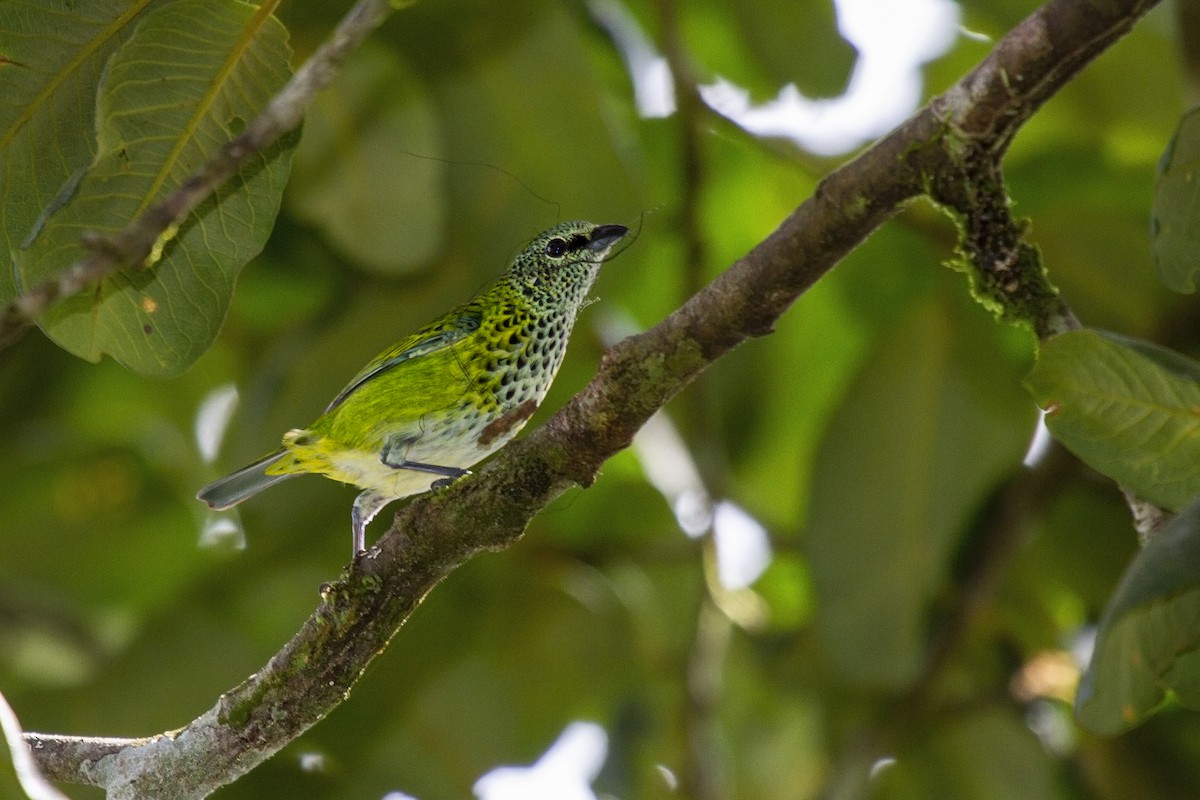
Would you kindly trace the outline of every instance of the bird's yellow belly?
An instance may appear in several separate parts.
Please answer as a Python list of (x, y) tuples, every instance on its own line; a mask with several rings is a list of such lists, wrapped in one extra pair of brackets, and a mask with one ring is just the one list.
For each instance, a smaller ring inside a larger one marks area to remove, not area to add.
[[(383, 464), (378, 453), (367, 453), (360, 451), (342, 451), (326, 458), (324, 473), (333, 479), (365, 489), (369, 489), (387, 497), (400, 498), (429, 491), (433, 482), (445, 477), (439, 474), (407, 469), (396, 469)], [(471, 465), (458, 458), (459, 463), (454, 464), (446, 463), (440, 465), (464, 468)]]
[(306, 431), (292, 431), (283, 440), (289, 455), (269, 469), (271, 473), (315, 473), (392, 498), (400, 498), (429, 491), (432, 483), (447, 475), (418, 469), (399, 468), (385, 464), (382, 458), (385, 443), (393, 436), (406, 444), (389, 455), (389, 463), (408, 462), (454, 469), (467, 469), (503, 446), (523, 425), (528, 415), (524, 415), (494, 436), (487, 436), (489, 422), (496, 429), (496, 421), (481, 416), (464, 426), (461, 420), (432, 422), (427, 416), (420, 426), (388, 431), (372, 437), (368, 443), (352, 445)]

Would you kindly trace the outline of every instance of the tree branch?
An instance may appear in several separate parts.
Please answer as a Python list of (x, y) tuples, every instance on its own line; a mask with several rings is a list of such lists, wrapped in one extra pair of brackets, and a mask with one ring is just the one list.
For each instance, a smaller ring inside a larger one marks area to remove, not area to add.
[[(52, 778), (105, 786), (111, 798), (200, 797), (253, 768), (333, 710), (429, 590), (454, 568), (482, 550), (505, 548), (519, 538), (533, 515), (573, 485), (589, 486), (603, 462), (626, 446), (643, 423), (710, 364), (744, 341), (770, 332), (774, 323), (804, 291), (911, 199), (926, 192), (969, 217), (976, 209), (974, 188), (957, 185), (977, 173), (970, 167), (988, 164), (997, 171), (1006, 146), (1032, 112), (1154, 5), (1156, 0), (1052, 0), (1011, 31), (976, 69), (874, 146), (832, 174), (772, 234), (655, 328), (617, 344), (605, 354), (595, 379), (544, 426), (505, 448), (476, 474), (402, 507), (391, 529), (370, 552), (349, 565), (339, 580), (322, 587), (322, 602), (294, 638), (259, 671), (220, 697), (215, 706), (183, 729), (144, 740), (105, 740), (27, 735), (44, 771)], [(1035, 330), (1047, 330), (1064, 308), (1054, 295), (1039, 295), (1036, 286), (1025, 309)], [(1023, 297), (1029, 287), (1001, 279), (998, 291)], [(1012, 253), (997, 253), (1004, 264)]]
[(42, 282), (14, 298), (0, 312), (0, 349), (17, 341), (51, 305), (91, 287), (124, 268), (144, 269), (152, 267), (155, 245), (231, 177), (252, 157), (264, 151), (284, 134), (296, 128), (317, 92), (329, 85), (345, 57), (392, 13), (388, 0), (359, 0), (340, 22), (326, 42), (301, 67), (261, 113), (239, 135), (225, 144), (214, 156), (165, 199), (152, 206), (112, 237), (85, 236), (84, 243), (89, 254), (56, 276)]

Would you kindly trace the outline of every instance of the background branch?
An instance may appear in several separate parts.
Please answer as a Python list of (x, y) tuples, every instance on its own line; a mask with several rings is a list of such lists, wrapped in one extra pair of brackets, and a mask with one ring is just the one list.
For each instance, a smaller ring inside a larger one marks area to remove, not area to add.
[[(1076, 0), (1052, 0), (1003, 38), (977, 68), (892, 133), (834, 173), (766, 239), (656, 327), (608, 350), (593, 381), (543, 427), (504, 449), (483, 469), (446, 490), (417, 498), (398, 513), (392, 528), (372, 551), (347, 567), (340, 579), (322, 588), (322, 602), (298, 633), (262, 669), (220, 697), (215, 706), (182, 729), (145, 740), (115, 740), (27, 735), (45, 772), (52, 778), (103, 785), (113, 798), (203, 796), (256, 766), (335, 708), (429, 590), (449, 572), (481, 550), (505, 548), (519, 538), (532, 516), (571, 486), (590, 484), (604, 461), (628, 445), (640, 426), (705, 368), (745, 340), (765, 334), (800, 295), (909, 200), (928, 191), (941, 201), (963, 202), (959, 213), (973, 214), (973, 187), (956, 185), (979, 174), (963, 166), (998, 163), (1017, 129), (1041, 104), (1156, 3), (1146, 0), (1093, 4)], [(1063, 309), (1055, 298), (1034, 294), (1040, 301), (1027, 306), (1035, 329), (1047, 331)], [(377, 14), (382, 14), (382, 4), (359, 4)], [(1013, 253), (997, 253), (1002, 264)]]

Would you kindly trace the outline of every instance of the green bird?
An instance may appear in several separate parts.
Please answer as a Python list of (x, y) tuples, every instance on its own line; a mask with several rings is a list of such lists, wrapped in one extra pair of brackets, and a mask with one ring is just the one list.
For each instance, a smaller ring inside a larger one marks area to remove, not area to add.
[(281, 449), (201, 489), (196, 497), (215, 509), (227, 509), (273, 484), (299, 474), (316, 473), (361, 488), (351, 510), (354, 555), (365, 550), (365, 527), (389, 502), (447, 484), (511, 440), (537, 409), (561, 365), (575, 320), (610, 249), (629, 231), (625, 226), (574, 221), (560, 224), (540, 234), (512, 263), (504, 275), (474, 298), (390, 347), (365, 366), (331, 402), (322, 415), (308, 427), (284, 434)]

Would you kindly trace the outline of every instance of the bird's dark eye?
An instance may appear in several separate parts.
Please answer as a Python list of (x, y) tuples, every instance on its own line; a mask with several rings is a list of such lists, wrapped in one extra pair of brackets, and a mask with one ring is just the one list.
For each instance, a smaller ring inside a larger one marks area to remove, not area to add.
[(560, 238), (554, 238), (547, 243), (545, 250), (546, 253), (552, 257), (557, 257), (561, 256), (566, 252), (567, 246), (565, 241)]

